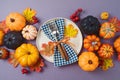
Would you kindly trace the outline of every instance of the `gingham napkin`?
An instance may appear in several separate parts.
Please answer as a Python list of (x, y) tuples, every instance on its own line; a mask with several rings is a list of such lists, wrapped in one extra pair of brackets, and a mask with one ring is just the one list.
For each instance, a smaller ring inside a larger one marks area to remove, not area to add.
[[(54, 51), (54, 66), (61, 66), (71, 64), (77, 61), (78, 59), (77, 60), (77, 55), (72, 47), (68, 45), (63, 43), (63, 45), (65, 48), (69, 58), (69, 60), (67, 61), (64, 59), (62, 57), (59, 51), (55, 48)], [(58, 38), (56, 39), (60, 40), (63, 39), (64, 35), (64, 29), (65, 23), (63, 18), (59, 18), (54, 20), (58, 28), (59, 32), (60, 33)], [(53, 34), (52, 35), (50, 28), (49, 30), (49, 25), (53, 23), (49, 22), (43, 25), (42, 26), (41, 28), (48, 38), (52, 40), (53, 41), (55, 41), (55, 38)]]

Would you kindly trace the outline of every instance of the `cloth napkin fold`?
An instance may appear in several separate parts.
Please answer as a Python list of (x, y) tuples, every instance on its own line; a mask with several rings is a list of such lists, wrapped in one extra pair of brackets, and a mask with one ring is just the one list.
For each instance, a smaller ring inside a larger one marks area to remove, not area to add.
[[(59, 51), (59, 49), (58, 51), (56, 47), (54, 50), (54, 66), (62, 66), (74, 63), (75, 62), (78, 60), (77, 55), (73, 48), (67, 44), (63, 43), (63, 45), (65, 48), (69, 58), (69, 60), (67, 61), (64, 59), (62, 57)], [(63, 18), (57, 18), (54, 20), (56, 24), (59, 31), (59, 35), (57, 39), (58, 39), (58, 41), (62, 39), (63, 39), (64, 35), (64, 30), (65, 22)], [(41, 28), (48, 38), (52, 40), (52, 41), (56, 41), (55, 37), (52, 33), (49, 27), (50, 23), (51, 25), (52, 23), (48, 21), (46, 24), (42, 25), (42, 27)]]

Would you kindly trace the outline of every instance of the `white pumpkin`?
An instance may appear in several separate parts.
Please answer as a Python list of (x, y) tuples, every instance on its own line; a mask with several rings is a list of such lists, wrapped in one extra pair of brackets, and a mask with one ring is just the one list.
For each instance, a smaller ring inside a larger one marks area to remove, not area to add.
[(23, 28), (22, 33), (23, 37), (27, 40), (32, 40), (36, 38), (38, 32), (37, 31), (36, 27), (32, 25), (28, 25)]

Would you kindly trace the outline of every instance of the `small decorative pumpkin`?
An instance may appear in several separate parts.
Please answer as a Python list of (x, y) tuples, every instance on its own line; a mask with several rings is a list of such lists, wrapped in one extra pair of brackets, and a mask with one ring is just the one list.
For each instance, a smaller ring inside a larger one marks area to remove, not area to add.
[(98, 50), (101, 44), (100, 39), (100, 38), (95, 35), (89, 35), (85, 37), (84, 42), (84, 48), (88, 50), (89, 51), (94, 51)]
[(87, 71), (94, 71), (98, 66), (99, 62), (98, 57), (94, 54), (96, 53), (90, 52), (85, 52), (81, 53), (80, 57), (79, 55), (78, 63), (82, 70)]
[(102, 24), (99, 32), (99, 35), (105, 39), (109, 39), (115, 36), (116, 30), (116, 28), (112, 23), (106, 22)]
[(27, 25), (27, 26), (23, 28), (22, 33), (23, 37), (28, 40), (32, 40), (36, 38), (37, 34), (37, 30), (36, 27), (35, 27), (31, 25)]
[(6, 35), (5, 33), (4, 40), (4, 44), (7, 48), (11, 49), (15, 49), (20, 46), (23, 42), (23, 38), (20, 32), (12, 31), (8, 32)]
[(100, 16), (101, 19), (105, 20), (109, 18), (109, 13), (107, 12), (102, 12)]
[(22, 45), (15, 50), (14, 58), (17, 60), (22, 67), (27, 67), (34, 66), (37, 62), (39, 58), (39, 52), (37, 48), (32, 44), (28, 43), (29, 44), (23, 43)]
[(101, 58), (111, 58), (112, 57), (114, 52), (113, 47), (109, 44), (102, 44), (102, 45), (99, 50), (98, 53)]
[(26, 21), (24, 17), (24, 15), (23, 17), (20, 13), (15, 12), (11, 13), (6, 17), (6, 24), (12, 32), (13, 31), (16, 30), (14, 31), (19, 31), (23, 29), (24, 26), (25, 28), (26, 22)]
[(117, 38), (116, 39), (114, 42), (114, 47), (117, 52), (120, 53), (120, 36)]
[(4, 59), (8, 58), (9, 54), (8, 50), (4, 48), (0, 48), (0, 59)]
[(96, 36), (99, 32), (100, 27), (100, 23), (98, 19), (95, 17), (90, 15), (82, 19), (80, 25), (83, 30), (85, 33), (86, 34), (96, 34)]
[(1, 29), (0, 31), (0, 47), (3, 43), (3, 39), (5, 34)]

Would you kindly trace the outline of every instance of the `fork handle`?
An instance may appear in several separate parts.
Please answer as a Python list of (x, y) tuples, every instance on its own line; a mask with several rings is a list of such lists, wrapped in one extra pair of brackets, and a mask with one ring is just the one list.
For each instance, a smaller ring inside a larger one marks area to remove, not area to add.
[(59, 50), (62, 57), (63, 58), (67, 61), (69, 60), (68, 55), (66, 51), (64, 46), (60, 43), (59, 45), (58, 43), (58, 50)]

